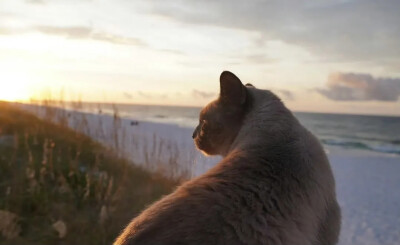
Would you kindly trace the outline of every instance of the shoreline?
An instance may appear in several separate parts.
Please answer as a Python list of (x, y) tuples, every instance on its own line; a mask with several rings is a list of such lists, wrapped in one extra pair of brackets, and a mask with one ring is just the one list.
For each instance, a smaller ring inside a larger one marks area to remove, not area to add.
[[(116, 118), (109, 113), (101, 113), (101, 114), (85, 111), (78, 111), (70, 109), (65, 109), (53, 108), (56, 120), (60, 117), (64, 116), (66, 112), (69, 116), (67, 119), (69, 127), (86, 134), (101, 143), (116, 150), (124, 157), (142, 166), (147, 166), (151, 161), (153, 165), (160, 164), (167, 159), (169, 163), (174, 162), (185, 171), (191, 171), (190, 178), (203, 173), (223, 158), (216, 156), (205, 156), (197, 150), (191, 137), (193, 129), (185, 125), (168, 122), (143, 120), (130, 116), (123, 115)], [(339, 156), (345, 156), (351, 158), (366, 157), (397, 158), (400, 164), (400, 155), (393, 153), (387, 153), (379, 152), (363, 149), (347, 148), (339, 145), (327, 145), (320, 141), (329, 159)], [(46, 109), (42, 106), (23, 104), (21, 107), (41, 117), (46, 117)], [(85, 125), (80, 125), (83, 121)], [(136, 125), (131, 125), (133, 121)], [(188, 169), (188, 165), (193, 166)]]
[[(143, 120), (134, 117), (130, 115), (123, 114), (116, 119), (111, 113), (97, 113), (86, 111), (78, 111), (71, 109), (65, 109), (53, 108), (56, 120), (66, 115), (59, 115), (67, 113), (70, 116), (67, 119), (69, 127), (86, 134), (109, 147), (113, 148), (125, 157), (140, 165), (147, 165), (151, 162), (157, 162), (157, 164), (162, 164), (162, 160), (168, 159), (169, 162), (174, 161), (182, 168), (188, 171), (187, 166), (192, 165), (190, 177), (198, 176), (217, 163), (222, 157), (215, 157), (205, 156), (198, 151), (195, 146), (191, 137), (193, 129), (183, 124), (179, 124), (168, 121), (152, 121), (147, 119)], [(398, 158), (400, 163), (400, 155), (393, 153), (386, 153), (362, 149), (349, 148), (337, 145), (328, 145), (320, 141), (329, 159), (335, 156), (360, 157), (364, 156), (390, 158)], [(41, 117), (46, 117), (46, 108), (36, 105), (22, 104), (22, 108), (26, 109)], [(81, 125), (79, 121), (83, 121), (85, 125)], [(135, 121), (135, 125), (131, 124)]]

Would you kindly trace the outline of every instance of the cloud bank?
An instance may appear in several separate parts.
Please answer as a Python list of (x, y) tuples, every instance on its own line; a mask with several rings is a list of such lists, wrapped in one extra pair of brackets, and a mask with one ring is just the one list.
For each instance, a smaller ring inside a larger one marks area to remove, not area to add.
[(376, 78), (369, 74), (353, 73), (333, 73), (328, 76), (327, 88), (323, 89), (316, 89), (317, 92), (332, 100), (339, 101), (373, 101), (371, 100), (380, 101), (397, 101), (400, 95), (400, 78)]
[(127, 99), (133, 99), (133, 95), (132, 94), (127, 92), (123, 92), (123, 96)]
[(137, 38), (127, 37), (110, 33), (100, 31), (96, 31), (90, 27), (80, 26), (70, 26), (62, 27), (42, 25), (40, 26), (34, 26), (26, 28), (16, 29), (5, 28), (0, 26), (0, 35), (15, 35), (27, 33), (32, 32), (39, 32), (47, 35), (60, 36), (70, 39), (89, 40), (93, 40), (106, 42), (114, 44), (130, 45), (139, 46), (147, 46), (142, 40)]
[(145, 46), (144, 42), (139, 39), (117, 35), (105, 32), (94, 31), (92, 28), (86, 27), (65, 27), (43, 26), (37, 26), (33, 29), (45, 34), (63, 36), (67, 38), (76, 39), (90, 39), (94, 40), (107, 42), (115, 44), (131, 45), (140, 46)]
[(41, 5), (45, 4), (45, 1), (43, 0), (26, 0), (25, 2), (33, 4), (37, 4)]
[(216, 93), (212, 92), (207, 92), (194, 89), (193, 91), (192, 89), (192, 96), (196, 98), (205, 98), (205, 99), (213, 97), (217, 96), (216, 95)]
[[(255, 1), (229, 0), (214, 1), (204, 0), (179, 0), (173, 1), (149, 0), (152, 4), (152, 13), (172, 18), (185, 24), (190, 23), (197, 25), (210, 25), (256, 32), (260, 33), (263, 41), (272, 40), (281, 40), (287, 43), (301, 46), (318, 55), (324, 55), (323, 60), (350, 61), (371, 60), (393, 58), (398, 59), (400, 52), (400, 30), (399, 26), (400, 20), (400, 1), (394, 0), (377, 1), (373, 0), (357, 1), (346, 1), (328, 0), (320, 1), (298, 0), (294, 1), (290, 0)], [(258, 41), (258, 45), (262, 46), (264, 42)]]
[(294, 98), (295, 98), (293, 93), (291, 91), (283, 89), (279, 89), (277, 90), (272, 90), (275, 92), (279, 95), (283, 97), (284, 99), (289, 100), (294, 100)]

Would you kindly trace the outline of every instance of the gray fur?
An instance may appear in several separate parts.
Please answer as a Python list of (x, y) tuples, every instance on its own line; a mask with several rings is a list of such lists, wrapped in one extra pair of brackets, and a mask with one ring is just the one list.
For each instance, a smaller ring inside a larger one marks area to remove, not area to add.
[[(193, 135), (197, 146), (206, 154), (219, 154), (224, 156), (223, 160), (205, 174), (182, 185), (174, 192), (152, 205), (130, 223), (114, 244), (147, 245), (254, 245), (332, 245), (337, 243), (340, 227), (340, 210), (336, 200), (334, 180), (328, 160), (319, 142), (309, 131), (304, 128), (273, 92), (242, 85), (246, 92), (244, 105), (241, 101), (233, 106), (232, 97), (224, 102), (222, 88), (220, 98), (204, 108), (200, 116), (200, 123)], [(233, 82), (225, 82), (225, 89), (235, 88), (239, 79), (231, 73), (226, 72), (221, 75), (221, 82), (227, 75)], [(240, 96), (241, 92), (227, 91)]]

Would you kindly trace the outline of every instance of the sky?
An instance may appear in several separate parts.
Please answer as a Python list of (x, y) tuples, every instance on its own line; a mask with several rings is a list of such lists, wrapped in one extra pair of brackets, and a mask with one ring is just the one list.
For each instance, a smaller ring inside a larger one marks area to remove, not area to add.
[(219, 95), (219, 75), (224, 70), (231, 70), (245, 83), (251, 83), (258, 88), (271, 90), (280, 96), (289, 108), (298, 111), (369, 114), (400, 115), (400, 14), (400, 1), (391, 0), (379, 1), (324, 0), (316, 1), (296, 0), (260, 1), (219, 0), (179, 0), (173, 1), (155, 0), (0, 0), (0, 100), (19, 101), (37, 99), (62, 97), (67, 100), (77, 99), (100, 102), (202, 106)]

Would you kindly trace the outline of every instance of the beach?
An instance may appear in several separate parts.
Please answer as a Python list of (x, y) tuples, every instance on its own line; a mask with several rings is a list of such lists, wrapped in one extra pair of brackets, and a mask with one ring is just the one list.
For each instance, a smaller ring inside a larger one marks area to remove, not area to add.
[[(335, 177), (338, 200), (342, 211), (342, 225), (339, 245), (356, 244), (371, 245), (398, 244), (400, 240), (400, 183), (400, 155), (396, 154), (369, 151), (361, 149), (347, 148), (331, 145), (324, 145)], [(184, 176), (188, 178), (192, 178), (205, 172), (219, 161), (221, 157), (206, 157), (196, 150), (191, 137), (193, 129), (187, 125), (147, 121), (110, 114), (67, 111), (60, 109), (54, 109), (53, 113), (66, 119), (69, 126), (116, 150), (119, 154), (135, 163), (151, 170), (160, 172), (170, 176)], [(42, 117), (46, 117), (46, 108), (24, 104), (24, 108)]]
[(344, 245), (350, 244), (369, 245), (399, 244), (400, 240), (400, 193), (397, 191), (400, 187), (400, 158), (396, 156), (390, 156), (358, 150), (343, 150), (336, 147), (329, 147), (329, 152), (328, 156), (333, 170), (336, 182), (337, 197), (342, 211), (342, 224), (339, 244)]

